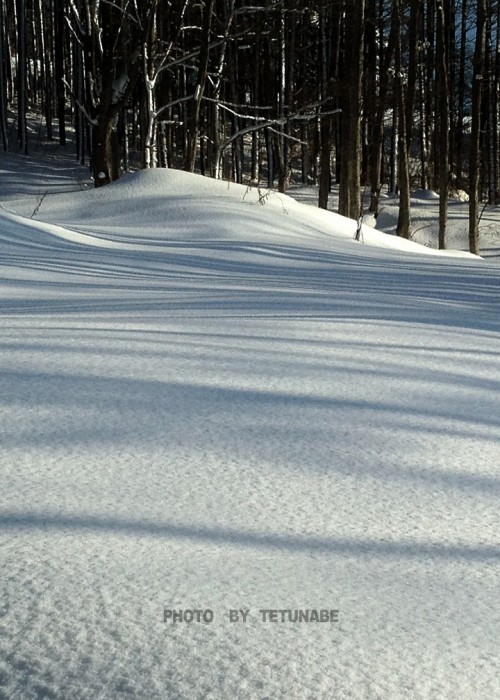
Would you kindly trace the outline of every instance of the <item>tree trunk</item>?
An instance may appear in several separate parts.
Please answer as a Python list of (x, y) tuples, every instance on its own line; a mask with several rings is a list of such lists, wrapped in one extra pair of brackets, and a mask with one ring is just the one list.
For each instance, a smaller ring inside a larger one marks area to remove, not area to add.
[(20, 149), (24, 154), (28, 154), (28, 143), (26, 113), (26, 93), (27, 87), (26, 64), (26, 9), (24, 0), (16, 0), (17, 28), (17, 88), (18, 110), (18, 137)]
[(395, 87), (398, 119), (397, 124), (398, 177), (399, 193), (399, 211), (396, 231), (398, 236), (408, 239), (410, 238), (410, 193), (409, 170), (409, 145), (407, 141), (406, 107), (405, 90), (403, 81), (401, 35), (402, 29), (402, 13), (401, 0), (394, 0), (393, 11), (393, 20), (395, 28)]
[(8, 150), (9, 144), (7, 125), (7, 110), (6, 77), (4, 67), (6, 62), (5, 45), (5, 34), (4, 30), (5, 26), (4, 0), (0, 0), (0, 128), (4, 150)]
[(477, 0), (476, 6), (477, 10), (476, 33), (473, 67), (472, 112), (471, 119), (471, 144), (469, 174), (469, 249), (471, 253), (478, 255), (480, 250), (479, 241), (479, 207), (480, 195), (479, 191), (480, 175), (480, 141), (482, 97), (485, 59), (485, 35), (488, 4), (488, 0)]
[(391, 22), (391, 28), (386, 48), (384, 42), (383, 22), (381, 7), (377, 16), (375, 7), (372, 12), (378, 21), (373, 20), (372, 41), (374, 45), (374, 63), (378, 62), (378, 77), (374, 70), (373, 84), (371, 88), (371, 96), (367, 97), (376, 105), (369, 133), (369, 163), (368, 167), (371, 190), (369, 211), (376, 217), (378, 216), (380, 195), (382, 186), (382, 163), (384, 139), (385, 116), (387, 108), (387, 95), (389, 83), (389, 67), (393, 60), (395, 42), (394, 23)]
[[(321, 63), (321, 99), (325, 100), (325, 112), (331, 112), (333, 104), (335, 82), (338, 78), (338, 59), (341, 15), (339, 9), (330, 7), (324, 9), (323, 14), (320, 19)], [(319, 187), (318, 204), (319, 208), (327, 209), (331, 186), (331, 157), (334, 140), (334, 116), (330, 114), (320, 115), (320, 144), (319, 167)]]
[(342, 142), (341, 161), (341, 173), (339, 193), (339, 213), (349, 218), (358, 220), (361, 214), (361, 132), (362, 86), (363, 68), (365, 0), (358, 0), (345, 16), (345, 45), (343, 70), (341, 133)]
[(197, 82), (195, 92), (192, 100), (187, 106), (187, 148), (185, 164), (185, 171), (194, 172), (196, 163), (197, 144), (199, 129), (201, 105), (208, 73), (212, 20), (215, 0), (207, 0), (204, 8), (201, 44)]
[(119, 178), (120, 173), (119, 168), (119, 152), (117, 136), (114, 116), (109, 113), (104, 113), (99, 116), (98, 123), (93, 126), (92, 135), (92, 153), (91, 164), (95, 187), (101, 187)]
[(439, 144), (438, 148), (439, 158), (438, 168), (439, 194), (439, 249), (445, 249), (447, 245), (447, 229), (449, 182), (449, 141), (450, 125), (449, 114), (450, 104), (448, 74), (449, 65), (446, 46), (446, 29), (449, 17), (445, 16), (445, 5), (443, 1), (438, 8), (437, 25), (437, 51), (438, 79), (437, 83), (438, 91), (438, 124)]
[(54, 65), (56, 88), (57, 110), (57, 116), (59, 131), (59, 142), (61, 146), (66, 146), (66, 128), (65, 105), (66, 100), (64, 80), (65, 75), (64, 66), (64, 39), (66, 23), (64, 13), (64, 0), (55, 0), (54, 13), (54, 38), (55, 44)]
[(458, 187), (463, 187), (462, 182), (463, 167), (464, 119), (465, 89), (465, 74), (466, 58), (467, 36), (467, 18), (468, 0), (462, 0), (460, 27), (460, 41), (459, 64), (457, 95), (457, 99), (458, 111), (456, 123), (456, 135), (455, 139), (456, 149), (456, 174)]

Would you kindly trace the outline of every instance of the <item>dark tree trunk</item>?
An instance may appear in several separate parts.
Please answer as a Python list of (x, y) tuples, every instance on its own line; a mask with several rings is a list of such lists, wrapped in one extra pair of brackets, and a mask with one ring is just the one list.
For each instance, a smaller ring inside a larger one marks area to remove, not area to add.
[[(335, 83), (338, 78), (338, 66), (341, 16), (340, 11), (336, 8), (329, 7), (324, 10), (321, 29), (321, 64), (322, 68), (321, 97), (325, 101), (325, 112), (331, 112), (335, 93)], [(331, 168), (331, 158), (334, 141), (334, 122), (335, 116), (331, 114), (326, 114), (321, 117), (320, 132), (319, 185), (318, 206), (327, 210), (332, 181)]]
[(393, 11), (393, 20), (395, 27), (395, 86), (397, 109), (397, 145), (398, 167), (399, 203), (398, 223), (396, 231), (398, 236), (408, 239), (410, 238), (410, 193), (409, 170), (409, 158), (407, 137), (406, 110), (406, 100), (405, 87), (403, 81), (401, 36), (402, 30), (402, 9), (400, 0), (394, 0)]
[(449, 65), (446, 42), (446, 30), (450, 18), (447, 14), (447, 5), (443, 1), (438, 8), (437, 23), (437, 56), (438, 78), (437, 84), (438, 90), (438, 150), (439, 158), (437, 166), (439, 187), (439, 249), (445, 249), (447, 245), (447, 227), (449, 183), (449, 151), (450, 147), (449, 142), (450, 122), (449, 118), (450, 104), (448, 74)]
[(66, 25), (64, 13), (64, 0), (55, 0), (54, 11), (54, 36), (55, 46), (54, 65), (56, 89), (57, 111), (57, 117), (59, 132), (59, 142), (62, 146), (66, 146), (66, 117), (65, 112), (66, 94), (64, 81), (65, 77), (64, 62), (64, 49), (65, 31)]
[[(378, 80), (374, 77), (371, 101), (376, 105), (369, 133), (369, 175), (371, 190), (369, 211), (377, 218), (379, 211), (379, 203), (382, 184), (382, 162), (384, 138), (384, 124), (387, 107), (387, 95), (389, 84), (389, 68), (393, 59), (395, 42), (394, 23), (391, 23), (391, 28), (386, 48), (384, 45), (384, 38), (382, 11), (379, 2), (378, 17), (374, 11), (374, 26), (372, 30), (372, 41), (375, 45), (373, 50), (379, 67)], [(378, 93), (376, 85), (378, 81)]]
[(27, 76), (26, 71), (26, 8), (24, 0), (16, 0), (17, 28), (17, 88), (18, 110), (18, 138), (21, 151), (28, 154), (28, 137), (27, 132), (26, 109)]
[(345, 16), (345, 35), (344, 58), (342, 69), (342, 95), (341, 138), (342, 142), (341, 159), (341, 172), (339, 194), (339, 213), (345, 216), (357, 220), (361, 215), (361, 134), (360, 125), (361, 121), (364, 33), (365, 0), (358, 0)]
[(482, 98), (485, 60), (485, 37), (488, 5), (488, 0), (477, 0), (476, 6), (477, 10), (476, 33), (473, 67), (472, 109), (471, 122), (471, 144), (469, 174), (469, 249), (471, 253), (478, 255), (480, 251), (479, 240), (479, 210), (480, 194), (479, 190), (480, 176), (480, 143)]
[(198, 72), (195, 92), (192, 99), (187, 106), (187, 148), (185, 164), (185, 169), (191, 172), (195, 171), (198, 134), (199, 134), (200, 116), (201, 105), (208, 73), (210, 49), (211, 30), (215, 0), (207, 0), (204, 7), (202, 32)]
[(119, 147), (116, 129), (114, 123), (114, 117), (112, 113), (104, 113), (99, 116), (99, 120), (97, 124), (93, 126), (92, 133), (92, 155), (91, 164), (94, 180), (95, 187), (101, 187), (119, 178), (120, 174), (119, 163), (120, 165)]
[(5, 69), (6, 59), (5, 27), (4, 0), (0, 0), (0, 128), (3, 146), (3, 150), (8, 150), (9, 144), (7, 124), (7, 92), (6, 87), (7, 79)]
[(466, 58), (467, 36), (467, 18), (468, 0), (462, 0), (460, 27), (460, 41), (459, 64), (458, 82), (457, 91), (457, 100), (458, 112), (456, 122), (456, 135), (455, 140), (456, 150), (456, 154), (455, 158), (457, 182), (458, 186), (462, 188), (463, 165), (464, 159), (463, 150), (464, 142), (464, 116), (465, 94), (465, 74)]

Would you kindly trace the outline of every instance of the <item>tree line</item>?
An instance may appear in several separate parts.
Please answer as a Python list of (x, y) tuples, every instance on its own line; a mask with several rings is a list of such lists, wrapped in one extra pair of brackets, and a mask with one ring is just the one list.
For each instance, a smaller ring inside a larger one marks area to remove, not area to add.
[(499, 160), (500, 0), (0, 0), (0, 129), (3, 148), (30, 152), (29, 117), (37, 116), (48, 138), (66, 144), (69, 128), (74, 136), (75, 156), (81, 163), (89, 162), (96, 187), (117, 179), (128, 167), (175, 167), (241, 182), (261, 183), (285, 192), (292, 177), (319, 185), (319, 206), (327, 208), (333, 182), (339, 185), (339, 213), (359, 221), (365, 207), (377, 216), (383, 187), (399, 194), (398, 236), (411, 237), (411, 188), (433, 189), (439, 193), (439, 246), (445, 249), (448, 198), (452, 190), (464, 190), (469, 196), (469, 248), (479, 253), (478, 225), (482, 200), (495, 204), (499, 196), (500, 164)]

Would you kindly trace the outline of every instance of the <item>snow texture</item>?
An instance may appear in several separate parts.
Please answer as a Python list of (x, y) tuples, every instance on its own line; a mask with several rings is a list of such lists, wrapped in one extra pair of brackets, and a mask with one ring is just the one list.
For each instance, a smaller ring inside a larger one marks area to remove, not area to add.
[[(75, 172), (5, 156), (0, 175), (0, 403), (0, 699), (5, 700), (265, 700), (400, 700), (489, 700), (500, 696), (499, 529), (500, 461), (500, 268), (497, 254), (482, 260), (459, 251), (442, 253), (364, 226), (362, 241), (354, 241), (356, 223), (281, 195), (170, 170), (135, 173), (97, 191), (74, 185)], [(265, 621), (260, 610), (338, 610), (338, 622)], [(212, 610), (213, 622), (164, 622), (165, 610)], [(246, 622), (230, 620), (232, 609), (250, 610)], [(390, 200), (381, 214), (390, 229)]]

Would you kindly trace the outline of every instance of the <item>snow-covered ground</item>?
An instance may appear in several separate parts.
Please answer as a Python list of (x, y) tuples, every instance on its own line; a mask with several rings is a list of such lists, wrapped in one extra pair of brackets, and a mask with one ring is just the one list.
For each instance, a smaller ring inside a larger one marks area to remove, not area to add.
[[(5, 155), (0, 166), (0, 463), (0, 698), (10, 700), (245, 700), (336, 699), (489, 700), (500, 696), (500, 257), (491, 241), (486, 260), (454, 252), (443, 254), (365, 227), (361, 243), (352, 239), (357, 224), (279, 195), (173, 171), (137, 172), (102, 190), (88, 189), (79, 169)], [(328, 622), (293, 622), (295, 612), (270, 614), (268, 610), (328, 610)], [(170, 622), (171, 611), (206, 610), (203, 621)], [(414, 212), (432, 225), (431, 199)], [(500, 224), (494, 210), (486, 212), (493, 237)], [(466, 220), (456, 214), (453, 231), (466, 230)], [(385, 208), (387, 229), (391, 224), (389, 201)]]

